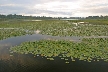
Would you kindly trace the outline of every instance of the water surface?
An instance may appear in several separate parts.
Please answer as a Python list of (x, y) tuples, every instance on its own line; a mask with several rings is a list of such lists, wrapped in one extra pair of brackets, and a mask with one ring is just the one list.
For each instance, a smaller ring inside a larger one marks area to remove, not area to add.
[[(32, 41), (44, 39), (60, 39), (71, 40), (75, 42), (81, 42), (81, 41), (83, 37), (74, 37), (76, 36), (70, 37), (64, 37), (54, 36), (46, 35), (36, 34), (32, 34), (34, 35), (29, 35), (23, 36), (13, 37), (2, 40), (0, 40), (0, 72), (108, 72), (108, 62), (104, 62), (103, 60), (97, 61), (88, 62), (84, 61), (79, 61), (77, 58), (76, 61), (72, 62), (70, 57), (69, 59), (68, 57), (68, 60), (69, 64), (64, 63), (67, 61), (63, 60), (62, 60), (58, 57), (54, 57), (54, 60), (52, 61), (46, 59), (48, 58), (40, 56), (35, 56), (31, 54), (22, 54), (14, 53), (12, 57), (10, 51), (9, 53), (9, 48), (12, 46), (18, 45), (22, 43), (23, 42), (28, 41)], [(91, 38), (92, 36), (91, 37), (87, 37), (87, 38)], [(104, 38), (106, 37), (104, 36), (103, 36)]]

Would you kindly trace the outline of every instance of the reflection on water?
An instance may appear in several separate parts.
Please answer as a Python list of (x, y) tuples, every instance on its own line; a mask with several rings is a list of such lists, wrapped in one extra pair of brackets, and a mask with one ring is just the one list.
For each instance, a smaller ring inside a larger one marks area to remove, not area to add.
[(32, 34), (34, 35), (29, 35), (23, 36), (13, 37), (2, 40), (0, 40), (0, 44), (5, 44), (9, 43), (13, 45), (18, 45), (23, 42), (28, 41), (32, 41), (44, 39), (61, 39), (74, 41), (78, 42), (81, 41), (82, 37), (74, 37), (76, 36), (70, 37), (64, 37), (54, 36), (46, 35), (36, 34)]
[(35, 56), (31, 54), (20, 54), (14, 53), (12, 57), (11, 53), (9, 52), (9, 48), (12, 46), (18, 45), (23, 42), (26, 41), (31, 41), (43, 39), (62, 39), (76, 41), (81, 41), (82, 37), (62, 37), (46, 35), (35, 34), (33, 35), (29, 35), (17, 37), (14, 37), (3, 40), (0, 41), (0, 72), (108, 72), (108, 62), (104, 62), (103, 60), (98, 61), (100, 62), (93, 61), (89, 63), (90, 62), (80, 61), (76, 59), (76, 61), (74, 62), (71, 61), (71, 58), (68, 58), (69, 64), (67, 64), (66, 65), (65, 60), (62, 60), (58, 57), (54, 57), (54, 60), (53, 61), (47, 60), (47, 58), (39, 56)]
[(69, 64), (65, 64), (65, 61), (60, 59), (61, 58), (55, 57), (54, 59), (56, 60), (52, 61), (45, 59), (47, 58), (42, 57), (38, 56), (40, 57), (33, 57), (33, 55), (26, 55), (14, 54), (14, 56), (12, 57), (9, 58), (11, 59), (0, 60), (0, 72), (107, 72), (108, 70), (108, 63), (106, 62), (101, 61), (99, 62), (92, 62), (90, 63), (82, 61), (76, 60), (75, 62), (71, 62), (71, 60), (69, 57), (69, 61), (70, 63)]

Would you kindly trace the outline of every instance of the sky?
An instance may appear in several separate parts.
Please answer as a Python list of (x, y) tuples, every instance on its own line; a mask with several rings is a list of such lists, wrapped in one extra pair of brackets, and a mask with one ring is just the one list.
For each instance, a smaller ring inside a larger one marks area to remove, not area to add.
[(91, 16), (95, 16), (99, 15), (97, 16), (104, 15), (102, 16), (108, 15), (108, 0), (0, 0), (0, 14), (7, 14), (5, 15), (12, 14), (25, 15), (30, 16), (28, 15), (35, 16), (46, 16), (50, 17), (48, 16), (53, 17), (84, 17)]

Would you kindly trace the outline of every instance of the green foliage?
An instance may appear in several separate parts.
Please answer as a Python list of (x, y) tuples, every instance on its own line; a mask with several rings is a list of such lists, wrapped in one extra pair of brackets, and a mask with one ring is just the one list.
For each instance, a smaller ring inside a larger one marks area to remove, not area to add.
[[(76, 61), (73, 59), (78, 58), (80, 60), (85, 60), (90, 62), (91, 61), (94, 59), (94, 60), (97, 59), (95, 60), (104, 59), (106, 62), (108, 59), (108, 38), (84, 38), (81, 43), (75, 43), (71, 41), (59, 40), (43, 40), (31, 42), (23, 42), (21, 45), (10, 48), (10, 52), (22, 53), (23, 54), (28, 54), (30, 53), (34, 55), (41, 54), (39, 55), (44, 56), (49, 58), (50, 57), (54, 57), (58, 56), (62, 58), (60, 59), (63, 59), (66, 57), (71, 57), (72, 61)], [(58, 55), (62, 54), (61, 55), (61, 56)], [(67, 59), (65, 59), (65, 60), (69, 60)]]
[[(45, 34), (55, 36), (108, 36), (108, 24), (107, 26), (108, 21), (106, 20), (83, 20), (71, 21), (55, 20), (51, 20), (35, 21), (29, 21), (19, 20), (13, 19), (15, 20), (0, 21), (0, 28), (14, 28), (19, 28), (19, 30), (9, 30), (9, 31), (5, 29), (2, 30), (0, 29), (0, 33), (1, 37), (0, 39), (3, 39), (3, 37), (6, 38), (15, 36), (24, 35), (28, 34), (29, 33), (25, 31), (27, 30), (31, 33), (29, 34), (34, 34), (34, 31), (39, 30), (40, 30), (40, 34)], [(80, 21), (89, 22), (88, 24), (78, 24), (78, 26), (74, 25), (73, 22), (82, 22)], [(6, 34), (10, 36), (8, 36), (4, 35)], [(12, 33), (9, 32), (11, 31)], [(16, 34), (13, 34), (14, 33)]]
[[(59, 40), (43, 40), (32, 42), (25, 42), (18, 46), (13, 47), (10, 49), (11, 53), (15, 52), (17, 53), (26, 54), (30, 53), (34, 55), (40, 54), (42, 56), (48, 57), (48, 59), (53, 60), (55, 59), (51, 58), (52, 57), (59, 56), (61, 54), (60, 58), (66, 60), (66, 63), (69, 63), (65, 57), (71, 57), (72, 61), (75, 61), (74, 57), (75, 58), (79, 58), (77, 59), (86, 61), (85, 60), (90, 62), (95, 58), (97, 58), (97, 61), (99, 61), (99, 59), (104, 59), (106, 62), (108, 59), (108, 39), (106, 38), (89, 38), (89, 36), (108, 36), (108, 21), (106, 20), (92, 20), (88, 19), (82, 20), (71, 21), (61, 20), (45, 20), (39, 21), (21, 20), (11, 19), (9, 20), (0, 20), (0, 40), (3, 39), (10, 38), (8, 37), (20, 36), (28, 34), (34, 34), (37, 30), (41, 31), (39, 33), (44, 35), (61, 36), (82, 36), (87, 37), (83, 39), (81, 43), (76, 43), (71, 41)], [(86, 22), (83, 24), (78, 24), (78, 26), (77, 26), (73, 23), (77, 23), (79, 22)], [(88, 22), (90, 23), (85, 23)]]

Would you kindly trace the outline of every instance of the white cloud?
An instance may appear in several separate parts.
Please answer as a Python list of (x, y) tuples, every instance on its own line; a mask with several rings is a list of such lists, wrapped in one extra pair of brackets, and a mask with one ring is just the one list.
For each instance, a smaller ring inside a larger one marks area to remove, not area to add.
[(80, 14), (84, 16), (95, 15), (108, 15), (108, 4), (107, 0), (96, 0), (90, 1), (92, 0), (88, 0), (84, 1), (81, 2), (83, 2), (80, 6), (82, 7), (77, 10), (79, 12), (77, 13), (75, 14)]
[(97, 15), (108, 15), (108, 1), (106, 0), (92, 0), (94, 1), (88, 0), (25, 0), (27, 1), (23, 0), (1, 0), (0, 5), (0, 13), (4, 14), (2, 13), (8, 14), (13, 13), (27, 15), (38, 15), (39, 17), (39, 15), (43, 16), (41, 15), (52, 16), (75, 16), (79, 17), (77, 16), (82, 16)]

